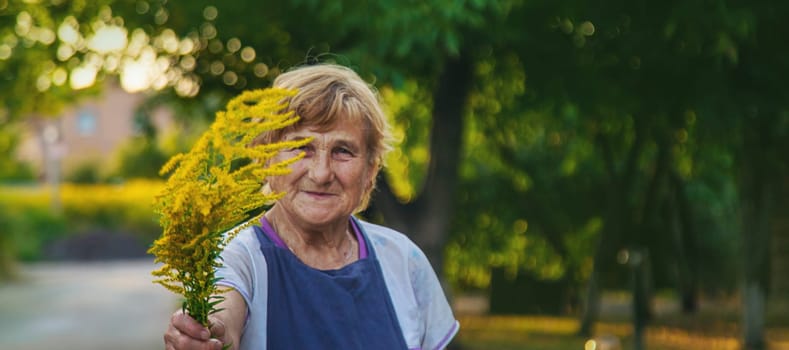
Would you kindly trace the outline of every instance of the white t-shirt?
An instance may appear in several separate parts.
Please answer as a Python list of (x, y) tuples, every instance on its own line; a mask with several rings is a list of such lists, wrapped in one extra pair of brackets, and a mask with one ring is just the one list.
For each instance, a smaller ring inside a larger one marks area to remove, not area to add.
[[(423, 252), (406, 236), (389, 228), (357, 220), (362, 231), (367, 237), (379, 261), (383, 275), (404, 339), (410, 350), (443, 349), (456, 334), (460, 325), (455, 319), (435, 273)], [(248, 316), (240, 343), (240, 350), (266, 350), (268, 297), (268, 272), (265, 258), (260, 248), (260, 244), (253, 228), (249, 227), (241, 231), (236, 238), (231, 241), (222, 254), (224, 266), (217, 270), (217, 276), (223, 279), (217, 284), (234, 288), (244, 297), (248, 308)]]

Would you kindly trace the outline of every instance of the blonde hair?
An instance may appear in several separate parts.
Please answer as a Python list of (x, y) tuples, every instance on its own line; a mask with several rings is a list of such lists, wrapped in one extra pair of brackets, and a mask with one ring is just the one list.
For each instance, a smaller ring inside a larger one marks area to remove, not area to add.
[(308, 127), (323, 131), (331, 128), (341, 121), (349, 121), (363, 126), (366, 138), (365, 142), (372, 178), (371, 182), (363, 195), (362, 201), (357, 211), (367, 208), (374, 187), (377, 175), (382, 166), (385, 155), (391, 149), (392, 138), (390, 126), (382, 109), (375, 89), (360, 78), (358, 74), (346, 67), (332, 64), (320, 64), (299, 67), (279, 75), (273, 83), (273, 87), (298, 90), (297, 94), (289, 99), (288, 111), (293, 111), (301, 118), (297, 123), (286, 128), (265, 133), (256, 138), (255, 143), (271, 143), (279, 140), (287, 133), (302, 127)]

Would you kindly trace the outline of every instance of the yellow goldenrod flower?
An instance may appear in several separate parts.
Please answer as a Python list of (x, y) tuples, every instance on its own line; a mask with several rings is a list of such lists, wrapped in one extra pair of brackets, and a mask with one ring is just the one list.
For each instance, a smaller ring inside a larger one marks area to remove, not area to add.
[(174, 156), (162, 167), (161, 174), (172, 173), (163, 189), (154, 202), (163, 230), (161, 237), (155, 241), (149, 251), (162, 266), (151, 274), (157, 277), (155, 281), (169, 290), (184, 296), (183, 310), (204, 325), (208, 327), (208, 315), (217, 311), (214, 307), (221, 299), (214, 270), (221, 265), (219, 256), (223, 248), (243, 228), (255, 222), (263, 214), (252, 215), (283, 195), (282, 193), (267, 193), (261, 190), (266, 177), (287, 174), (290, 165), (302, 156), (279, 162), (268, 162), (281, 150), (301, 146), (311, 140), (304, 140), (249, 146), (256, 137), (265, 132), (283, 128), (296, 122), (299, 118), (291, 112), (283, 113), (287, 106), (286, 100), (296, 94), (294, 90), (270, 89), (246, 91), (228, 103), (225, 111), (216, 113), (216, 120), (195, 144), (189, 153)]

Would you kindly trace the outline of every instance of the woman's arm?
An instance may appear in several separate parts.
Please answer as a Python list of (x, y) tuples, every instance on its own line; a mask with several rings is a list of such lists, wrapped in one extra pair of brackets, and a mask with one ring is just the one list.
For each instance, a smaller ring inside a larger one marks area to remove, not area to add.
[(224, 344), (231, 344), (230, 349), (238, 350), (240, 345), (240, 341), (247, 317), (247, 306), (245, 301), (241, 294), (234, 289), (231, 289), (222, 295), (226, 298), (217, 306), (223, 309), (215, 314), (215, 318), (221, 321), (224, 326)]

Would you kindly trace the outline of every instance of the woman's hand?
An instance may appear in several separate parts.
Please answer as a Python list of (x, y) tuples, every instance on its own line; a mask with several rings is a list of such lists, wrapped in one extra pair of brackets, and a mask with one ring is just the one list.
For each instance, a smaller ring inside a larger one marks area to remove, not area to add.
[(179, 310), (173, 314), (168, 328), (164, 336), (165, 350), (221, 350), (223, 346), (221, 339), (224, 339), (225, 333), (224, 322), (215, 318), (210, 318), (211, 327), (210, 330), (204, 327), (188, 315)]
[(180, 310), (173, 314), (167, 330), (164, 336), (165, 350), (222, 350), (223, 344), (228, 346), (230, 350), (236, 350), (240, 341), (242, 332), (247, 315), (247, 307), (242, 295), (233, 289), (222, 294), (223, 299), (217, 307), (221, 310), (209, 317), (210, 330), (208, 329)]

